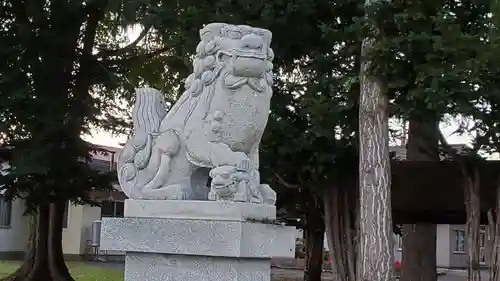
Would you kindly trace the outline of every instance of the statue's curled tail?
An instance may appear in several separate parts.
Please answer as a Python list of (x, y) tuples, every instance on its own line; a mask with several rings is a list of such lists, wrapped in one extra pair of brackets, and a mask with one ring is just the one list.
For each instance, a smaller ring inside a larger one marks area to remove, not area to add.
[(161, 92), (155, 89), (149, 88), (138, 88), (136, 91), (136, 101), (132, 112), (133, 124), (133, 134), (131, 138), (125, 145), (118, 159), (118, 178), (123, 192), (130, 197), (142, 197), (139, 193), (149, 186), (151, 188), (157, 188), (154, 183), (159, 181), (156, 178), (161, 165), (169, 165), (169, 163), (162, 163), (161, 154), (167, 156), (173, 155), (177, 153), (179, 149), (179, 141), (175, 132), (164, 132), (169, 136), (170, 143), (162, 148), (162, 153), (158, 153), (154, 151), (155, 138), (160, 134), (159, 130), (161, 122), (167, 113), (165, 103)]

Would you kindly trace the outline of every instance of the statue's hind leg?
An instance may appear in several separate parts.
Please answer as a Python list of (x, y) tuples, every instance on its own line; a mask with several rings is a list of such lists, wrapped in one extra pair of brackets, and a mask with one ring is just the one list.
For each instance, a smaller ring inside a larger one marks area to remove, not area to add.
[(186, 141), (187, 157), (190, 162), (197, 166), (204, 167), (210, 167), (210, 168), (222, 166), (232, 166), (237, 167), (243, 170), (250, 171), (252, 167), (250, 159), (245, 152), (233, 151), (226, 143), (210, 141), (201, 133), (198, 134), (190, 136), (190, 138)]
[(172, 185), (172, 177), (179, 176), (179, 172), (173, 173), (171, 169), (173, 162), (178, 162), (179, 157), (179, 153), (181, 149), (180, 140), (177, 134), (174, 130), (167, 130), (155, 136), (153, 156), (158, 164), (153, 178), (148, 182), (144, 184), (141, 190), (145, 199), (167, 199), (176, 200), (185, 199), (185, 184), (178, 182)]

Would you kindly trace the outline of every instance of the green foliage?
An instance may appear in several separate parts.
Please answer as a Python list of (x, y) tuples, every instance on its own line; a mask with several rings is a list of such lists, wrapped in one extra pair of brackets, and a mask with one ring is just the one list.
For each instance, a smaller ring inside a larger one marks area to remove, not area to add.
[(489, 12), (498, 8), (487, 1), (409, 1), (387, 2), (383, 14), (374, 18), (380, 31), (377, 48), (371, 56), (374, 61), (373, 71), (384, 78), (388, 85), (391, 102), (391, 115), (414, 120), (438, 120), (448, 116), (458, 117), (477, 123), (472, 128), (460, 127), (458, 133), (464, 133), (470, 130), (476, 131), (475, 145), (479, 149), (498, 148), (497, 132), (498, 108), (498, 71), (500, 44), (496, 34), (498, 24)]
[[(150, 24), (148, 20), (155, 16), (148, 8), (153, 2), (133, 1), (42, 1), (13, 0), (0, 2), (0, 145), (9, 149), (7, 176), (0, 177), (0, 186), (6, 189), (9, 197), (25, 197), (30, 211), (42, 203), (71, 200), (77, 203), (89, 202), (88, 191), (95, 189), (110, 189), (111, 175), (90, 169), (90, 154), (95, 148), (81, 139), (81, 134), (88, 134), (92, 126), (110, 128), (119, 126), (122, 118), (117, 101), (120, 97), (127, 96), (133, 86), (128, 81), (128, 75), (133, 74), (135, 85), (149, 81), (159, 84), (161, 73), (152, 71), (148, 66), (159, 66), (156, 60), (163, 53), (147, 40), (139, 46), (136, 42), (123, 48), (124, 38), (123, 33), (124, 27), (135, 23)], [(146, 75), (138, 75), (144, 71)], [(119, 108), (113, 112), (108, 110)]]

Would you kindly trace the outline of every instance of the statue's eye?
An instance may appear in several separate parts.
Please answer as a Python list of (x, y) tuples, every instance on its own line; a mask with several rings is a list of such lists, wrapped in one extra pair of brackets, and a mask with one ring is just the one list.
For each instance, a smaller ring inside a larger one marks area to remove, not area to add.
[(230, 37), (232, 39), (240, 39), (242, 36), (240, 31), (234, 30), (228, 30), (227, 35), (228, 33), (228, 37)]

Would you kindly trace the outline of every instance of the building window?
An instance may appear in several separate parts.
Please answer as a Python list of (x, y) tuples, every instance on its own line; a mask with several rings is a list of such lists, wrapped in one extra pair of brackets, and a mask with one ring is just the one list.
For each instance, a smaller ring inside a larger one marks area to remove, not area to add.
[(402, 235), (397, 235), (396, 242), (397, 250), (402, 251), (403, 245), (403, 239)]
[(486, 265), (485, 264), (487, 263), (485, 250), (486, 240), (486, 232), (484, 228), (481, 228), (480, 233), (480, 264)]
[(116, 201), (104, 201), (102, 202), (101, 203), (101, 217), (123, 217), (124, 215), (124, 202)]
[(454, 252), (459, 253), (465, 253), (465, 231), (463, 230), (454, 230), (455, 234), (455, 239)]
[(64, 213), (63, 218), (62, 224), (63, 222), (63, 228), (67, 228), (68, 227), (69, 213), (68, 214), (69, 210), (69, 206), (70, 202), (68, 200), (65, 205)]
[(11, 226), (12, 205), (12, 201), (2, 196), (0, 196), (0, 228), (10, 228)]

